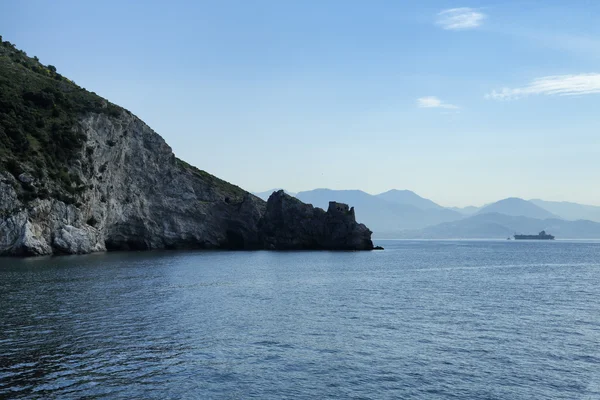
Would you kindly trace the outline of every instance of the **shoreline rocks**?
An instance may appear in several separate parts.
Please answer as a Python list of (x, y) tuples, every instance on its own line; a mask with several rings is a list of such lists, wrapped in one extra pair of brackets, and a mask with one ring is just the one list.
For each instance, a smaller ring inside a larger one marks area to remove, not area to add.
[(364, 225), (356, 222), (354, 210), (344, 203), (330, 202), (327, 212), (323, 210), (304, 203), (280, 190), (272, 194), (267, 201), (266, 213), (260, 223), (260, 230), (265, 249), (290, 250), (370, 250), (374, 248), (371, 239), (372, 232)]

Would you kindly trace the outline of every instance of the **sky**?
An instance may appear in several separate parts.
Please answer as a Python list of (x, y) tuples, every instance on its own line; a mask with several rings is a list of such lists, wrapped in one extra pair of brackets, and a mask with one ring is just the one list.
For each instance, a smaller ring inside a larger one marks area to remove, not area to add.
[(360, 189), (374, 194), (392, 189), (409, 189), (444, 206), (480, 205), (511, 196), (600, 205), (600, 1), (388, 1), (308, 0), (130, 1), (0, 0), (0, 35), (45, 64), (51, 64), (76, 83), (132, 111), (167, 140), (177, 156), (198, 167), (253, 192), (282, 187), (294, 192), (317, 188)]

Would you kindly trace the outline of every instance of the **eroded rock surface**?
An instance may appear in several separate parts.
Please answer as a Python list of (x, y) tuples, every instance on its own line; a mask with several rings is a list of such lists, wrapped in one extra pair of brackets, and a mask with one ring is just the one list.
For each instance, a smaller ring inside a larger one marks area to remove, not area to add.
[(76, 195), (76, 204), (69, 204), (57, 199), (35, 199), (25, 204), (18, 199), (15, 189), (19, 184), (33, 184), (31, 179), (16, 178), (6, 171), (0, 172), (0, 255), (41, 255), (57, 253), (79, 254), (112, 249), (199, 248), (221, 248), (244, 249), (261, 247), (257, 225), (265, 210), (265, 202), (239, 188), (178, 160), (163, 139), (140, 120), (124, 110), (118, 118), (100, 114), (90, 114), (80, 120), (79, 127), (87, 138), (79, 161), (70, 166), (69, 173), (80, 178), (83, 191)]

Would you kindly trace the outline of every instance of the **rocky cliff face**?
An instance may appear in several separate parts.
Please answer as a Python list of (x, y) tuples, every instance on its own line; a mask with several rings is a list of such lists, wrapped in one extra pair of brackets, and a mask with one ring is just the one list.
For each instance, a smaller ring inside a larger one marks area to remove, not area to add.
[(177, 159), (163, 139), (143, 122), (129, 112), (81, 88), (59, 74), (54, 67), (44, 65), (0, 38), (0, 255), (18, 255), (79, 254), (109, 250), (195, 248), (255, 249), (267, 248), (372, 249), (368, 228), (355, 223), (352, 210), (337, 205), (326, 213), (278, 193), (268, 203), (247, 192)]
[(314, 207), (286, 194), (281, 190), (270, 196), (264, 218), (260, 222), (261, 237), (266, 248), (290, 250), (303, 249), (365, 250), (372, 250), (371, 232), (365, 225), (356, 223), (354, 209), (345, 204), (330, 201), (327, 212), (319, 208)]
[[(38, 255), (58, 253), (86, 253), (110, 249), (197, 248), (261, 248), (258, 230), (258, 222), (264, 213), (266, 203), (241, 189), (194, 168), (177, 159), (162, 138), (136, 117), (124, 111), (116, 118), (101, 114), (90, 114), (79, 120), (79, 126), (87, 139), (79, 161), (70, 167), (69, 173), (77, 178), (85, 189), (77, 195), (77, 204), (68, 204), (56, 199), (35, 199), (26, 205), (18, 199), (15, 187), (24, 183), (5, 171), (0, 176), (0, 254), (21, 255)], [(47, 182), (39, 182), (31, 175), (21, 176), (32, 187), (47, 185)]]

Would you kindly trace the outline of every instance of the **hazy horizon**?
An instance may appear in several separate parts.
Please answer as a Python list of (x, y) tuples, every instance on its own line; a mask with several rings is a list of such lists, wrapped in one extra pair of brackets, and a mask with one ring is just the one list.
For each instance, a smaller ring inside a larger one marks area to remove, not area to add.
[(551, 202), (562, 202), (573, 203), (583, 205), (596, 206), (600, 207), (600, 202), (597, 204), (576, 202), (561, 200), (556, 200), (538, 197), (524, 198), (518, 196), (506, 195), (485, 203), (477, 204), (455, 205), (450, 205), (429, 197), (410, 189), (400, 188), (392, 188), (377, 192), (370, 192), (357, 188), (347, 189), (349, 188), (335, 189), (322, 187), (303, 190), (293, 190), (283, 187), (278, 187), (264, 190), (248, 190), (252, 193), (262, 193), (282, 189), (288, 192), (296, 194), (302, 192), (317, 190), (353, 191), (356, 190), (361, 191), (374, 196), (393, 190), (397, 190), (401, 191), (406, 190), (410, 191), (426, 199), (431, 200), (441, 206), (448, 208), (459, 208), (472, 207), (472, 206), (480, 208), (498, 201), (510, 198), (519, 198), (527, 201), (536, 200), (541, 200)]
[(596, 24), (600, 4), (583, 1), (561, 2), (481, 1), (463, 2), (436, 1), (408, 4), (390, 1), (351, 3), (335, 0), (324, 3), (260, 1), (174, 2), (151, 1), (142, 3), (57, 1), (3, 2), (0, 16), (1, 36), (44, 63), (55, 65), (61, 74), (136, 114), (166, 139), (180, 159), (255, 193), (276, 186), (299, 192), (321, 187), (339, 190), (357, 187), (372, 194), (403, 187), (447, 207), (478, 206), (508, 197), (600, 205), (599, 122), (596, 116), (600, 90), (600, 25)]

